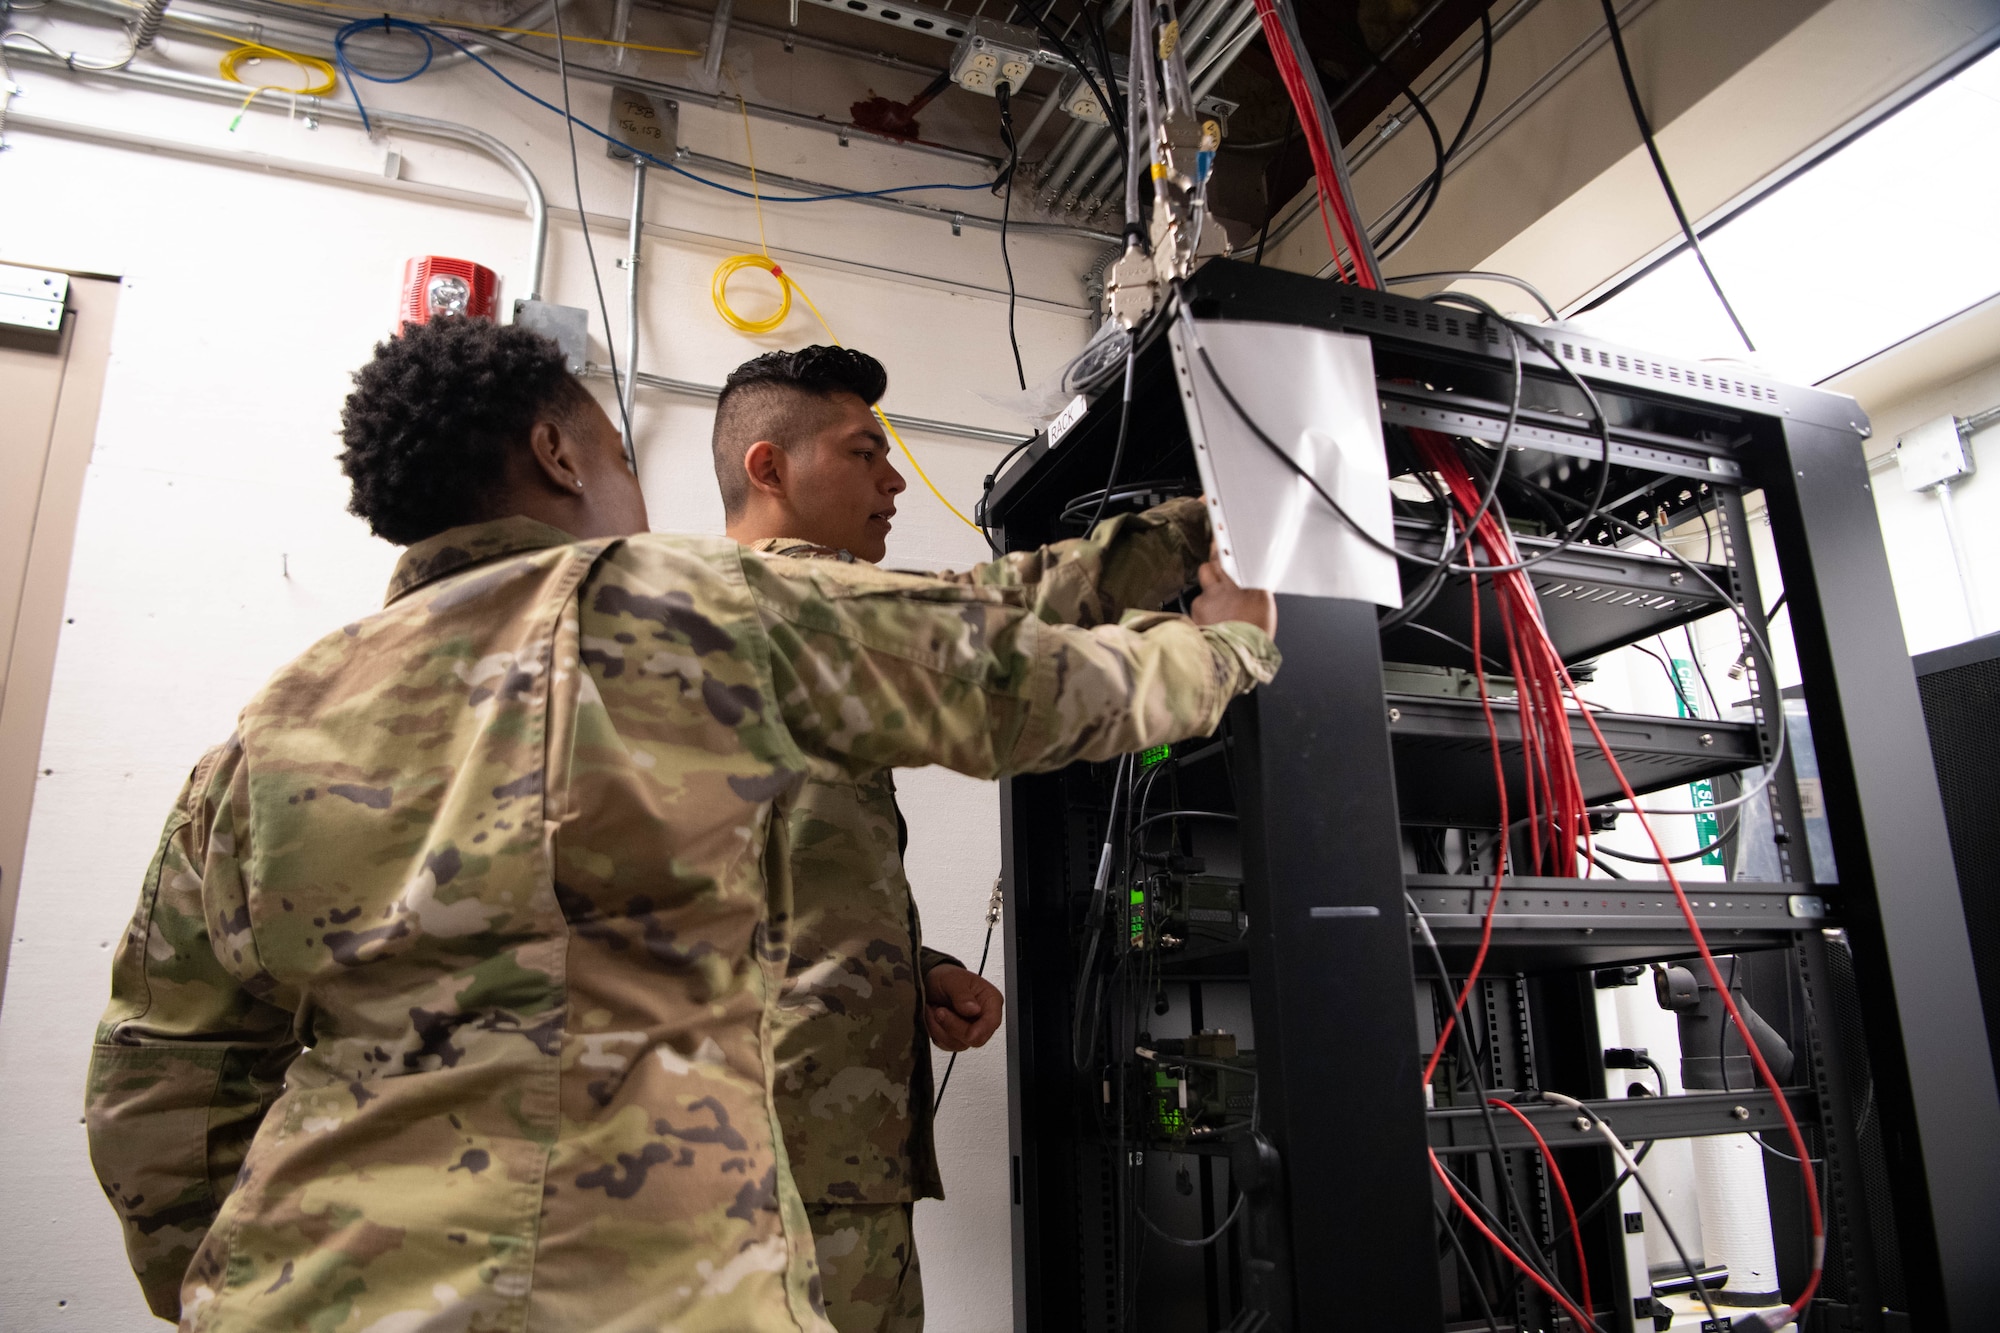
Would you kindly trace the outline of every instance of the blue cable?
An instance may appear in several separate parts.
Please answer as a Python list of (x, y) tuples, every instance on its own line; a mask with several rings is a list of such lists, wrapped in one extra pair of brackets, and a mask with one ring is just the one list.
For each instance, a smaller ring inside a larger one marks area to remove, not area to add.
[[(565, 115), (563, 109), (534, 94), (449, 34), (428, 25), (386, 16), (360, 20), (344, 25), (332, 38), (337, 65), (347, 77), (350, 91), (366, 132), (372, 133), (372, 126), (357, 87), (360, 80), (385, 84), (410, 82), (430, 69), (435, 53), (432, 38), (448, 43), (493, 75), (511, 90), (558, 116)], [(812, 196), (776, 196), (737, 189), (702, 176), (619, 139), (572, 115), (567, 118), (575, 125), (641, 159), (716, 190), (742, 198), (777, 204), (873, 198), (926, 190), (977, 191), (992, 189), (991, 183), (959, 184), (938, 183), (863, 191), (845, 191)], [(424, 43), (424, 60), (415, 70), (400, 76), (375, 75), (356, 67), (347, 59), (345, 45), (349, 38), (365, 32), (398, 30), (415, 33)]]

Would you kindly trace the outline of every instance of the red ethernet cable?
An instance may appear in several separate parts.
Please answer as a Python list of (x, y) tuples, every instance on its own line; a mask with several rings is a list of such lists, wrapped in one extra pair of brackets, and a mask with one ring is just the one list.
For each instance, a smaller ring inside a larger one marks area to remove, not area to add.
[(1580, 1285), (1582, 1304), (1586, 1310), (1594, 1310), (1588, 1270), (1582, 1245), (1579, 1221), (1560, 1169), (1547, 1143), (1531, 1121), (1514, 1105), (1501, 1099), (1488, 1097), (1487, 1101), (1490, 1105), (1504, 1109), (1517, 1118), (1533, 1138), (1547, 1165), (1569, 1220), (1570, 1231), (1580, 1275)]

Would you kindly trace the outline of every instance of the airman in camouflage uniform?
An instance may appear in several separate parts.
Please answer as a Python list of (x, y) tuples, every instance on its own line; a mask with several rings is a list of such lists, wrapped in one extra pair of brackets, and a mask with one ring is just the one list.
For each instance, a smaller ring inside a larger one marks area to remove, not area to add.
[[(910, 1224), (915, 1199), (944, 1197), (932, 1142), (932, 1076), (923, 1018), (926, 1000), (937, 1003), (935, 967), (958, 962), (925, 947), (902, 861), (904, 837), (890, 770), (859, 774), (831, 765), (815, 766), (788, 805), (795, 910), (791, 957), (776, 1046), (778, 1109), (788, 1153), (817, 1238), (827, 1315), (842, 1333), (915, 1333), (922, 1327), (921, 1275)], [(757, 357), (731, 375), (716, 417), (716, 466), (732, 534), (760, 552), (797, 558), (878, 561), (903, 480), (891, 461), (887, 437), (867, 407), (887, 383), (879, 362), (849, 349), (818, 347)], [(1088, 626), (1114, 622), (1128, 607), (1155, 608), (1187, 587), (1211, 542), (1205, 506), (1190, 497), (1101, 523), (1088, 537), (1002, 558), (940, 579), (1002, 591), (1045, 621)]]
[[(790, 948), (790, 850), (778, 803), (820, 762), (863, 772), (930, 762), (986, 777), (1094, 760), (1212, 729), (1229, 699), (1276, 670), (1266, 631), (1220, 615), (1133, 614), (1091, 631), (1046, 625), (1003, 592), (824, 562), (758, 558), (725, 539), (617, 535), (643, 526), (643, 506), (602, 500), (606, 488), (637, 496), (609, 421), (562, 373), (560, 351), (522, 331), (451, 321), (414, 330), (379, 349), (346, 413), (357, 507), (385, 537), (409, 542), (383, 610), (328, 636), (275, 676), (193, 774), (168, 823), (114, 966), (113, 992), (92, 1062), (87, 1108), (92, 1157), (153, 1310), (189, 1330), (823, 1330), (813, 1244), (773, 1110), (773, 1047)], [(381, 487), (410, 492), (426, 513), (474, 518), (448, 530), (382, 508)], [(402, 409), (453, 447), (434, 449), (383, 421)], [(357, 435), (395, 464), (353, 467)]]
[[(794, 912), (790, 963), (777, 1032), (777, 1106), (789, 1158), (816, 1235), (828, 1317), (844, 1333), (873, 1329), (913, 1333), (922, 1326), (921, 1278), (910, 1230), (910, 1206), (919, 1198), (944, 1198), (932, 1140), (932, 1075), (922, 1015), (924, 978), (932, 967), (959, 961), (922, 946), (920, 922), (902, 862), (904, 843), (891, 770), (859, 774), (816, 763), (789, 804)], [(934, 578), (999, 591), (1044, 621), (1088, 627), (1115, 621), (1128, 607), (1154, 608), (1187, 588), (1210, 542), (1207, 510), (1196, 498), (1104, 521), (1091, 535)], [(788, 557), (838, 560), (844, 552), (781, 537), (753, 543), (750, 549)]]

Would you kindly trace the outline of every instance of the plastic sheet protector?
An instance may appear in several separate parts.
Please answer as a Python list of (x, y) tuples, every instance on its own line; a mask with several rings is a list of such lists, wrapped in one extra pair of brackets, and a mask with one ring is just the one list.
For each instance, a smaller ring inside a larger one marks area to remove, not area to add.
[[(1393, 540), (1393, 521), (1371, 346), (1367, 337), (1291, 325), (1180, 318), (1171, 329), (1176, 372), (1224, 568), (1241, 584), (1281, 593), (1364, 601), (1391, 607), (1402, 605), (1397, 560), (1355, 532), (1356, 525), (1387, 547)], [(1308, 474), (1346, 513), (1344, 520), (1300, 473)]]

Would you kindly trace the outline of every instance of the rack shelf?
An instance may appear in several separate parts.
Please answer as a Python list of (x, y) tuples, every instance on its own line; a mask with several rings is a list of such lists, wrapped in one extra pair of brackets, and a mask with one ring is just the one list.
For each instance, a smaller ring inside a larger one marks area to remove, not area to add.
[[(1553, 641), (1566, 664), (1573, 664), (1724, 610), (1727, 604), (1714, 590), (1670, 559), (1640, 552), (1578, 544), (1550, 557), (1529, 572)], [(1428, 665), (1469, 667), (1471, 633), (1469, 576), (1455, 574), (1415, 622), (1382, 636), (1384, 660)], [(1400, 548), (1433, 561), (1442, 553), (1442, 535), (1437, 526), (1419, 520), (1398, 519), (1396, 540)], [(1482, 647), (1486, 657), (1504, 660), (1504, 647), (1496, 635), (1501, 618), (1491, 579), (1481, 581), (1481, 615), (1490, 635)], [(1536, 559), (1558, 545), (1552, 538), (1517, 537), (1523, 559)], [(1406, 597), (1424, 578), (1424, 569), (1405, 563), (1401, 574)], [(1718, 587), (1727, 589), (1728, 570), (1720, 565), (1697, 565)], [(1438, 633), (1457, 641), (1456, 645), (1437, 638)]]
[[(1490, 969), (1525, 972), (1602, 966), (1689, 956), (1696, 952), (1673, 894), (1664, 881), (1507, 877), (1495, 916)], [(1692, 883), (1685, 884), (1698, 921), (1717, 952), (1786, 947), (1798, 933), (1831, 925), (1826, 897), (1815, 886), (1802, 884)], [(1428, 922), (1450, 967), (1464, 966), (1478, 945), (1492, 884), (1491, 875), (1409, 875), (1407, 889)], [(1419, 972), (1433, 970), (1419, 958)]]
[[(1393, 693), (1384, 696), (1394, 757), (1400, 817), (1404, 823), (1461, 827), (1492, 827), (1499, 819), (1499, 805), (1493, 782), (1490, 739), (1479, 699)], [(1592, 714), (1636, 791), (1643, 793), (1754, 767), (1762, 762), (1754, 727), (1751, 723), (1598, 712)], [(1510, 815), (1518, 819), (1527, 813), (1518, 704), (1511, 698), (1492, 700), (1495, 726), (1500, 736)], [(1618, 785), (1579, 713), (1571, 709), (1570, 720), (1586, 800), (1597, 804), (1620, 796)]]

